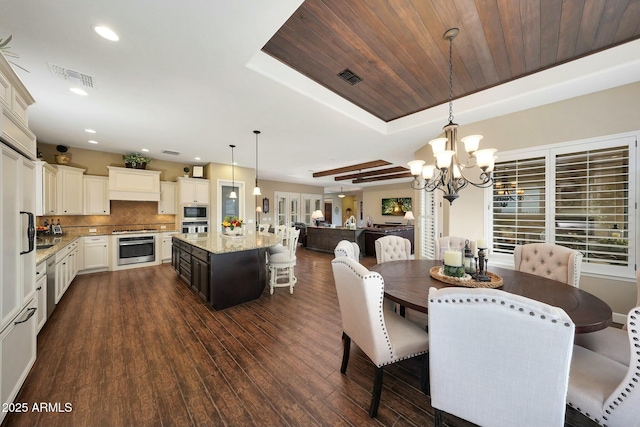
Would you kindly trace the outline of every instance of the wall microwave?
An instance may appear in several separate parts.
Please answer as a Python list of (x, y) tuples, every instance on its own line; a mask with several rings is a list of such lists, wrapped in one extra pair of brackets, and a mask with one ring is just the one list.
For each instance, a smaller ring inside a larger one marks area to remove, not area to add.
[(191, 221), (195, 220), (200, 221), (208, 221), (209, 217), (209, 209), (208, 205), (194, 205), (191, 204), (187, 205), (181, 205), (181, 212), (182, 220), (187, 220)]

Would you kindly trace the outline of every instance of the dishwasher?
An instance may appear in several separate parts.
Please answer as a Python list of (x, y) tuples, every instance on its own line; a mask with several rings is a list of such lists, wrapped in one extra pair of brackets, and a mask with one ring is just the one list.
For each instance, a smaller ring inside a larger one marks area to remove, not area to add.
[(47, 288), (47, 318), (48, 320), (56, 306), (55, 302), (55, 298), (56, 292), (55, 285), (56, 279), (55, 256), (51, 256), (46, 262)]

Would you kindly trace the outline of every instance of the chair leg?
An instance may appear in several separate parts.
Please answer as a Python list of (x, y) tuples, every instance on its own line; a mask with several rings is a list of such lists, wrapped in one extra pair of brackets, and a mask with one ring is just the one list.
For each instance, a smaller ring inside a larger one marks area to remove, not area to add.
[(341, 373), (345, 375), (346, 371), (349, 359), (350, 351), (350, 345), (351, 341), (350, 337), (343, 332), (342, 336), (343, 346), (343, 356), (341, 368)]
[(434, 408), (434, 427), (442, 427), (442, 411), (436, 408)]
[(381, 396), (382, 387), (383, 379), (383, 367), (378, 367), (380, 368), (376, 368), (373, 391), (372, 394), (372, 398), (370, 407), (369, 414), (371, 418), (376, 417), (378, 409)]
[(430, 395), (430, 389), (429, 366), (429, 353), (426, 353), (421, 356), (421, 388), (424, 394)]

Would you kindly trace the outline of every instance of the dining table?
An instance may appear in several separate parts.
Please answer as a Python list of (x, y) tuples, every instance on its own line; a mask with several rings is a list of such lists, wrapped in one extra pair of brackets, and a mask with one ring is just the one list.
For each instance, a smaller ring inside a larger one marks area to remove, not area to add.
[[(503, 283), (498, 289), (545, 303), (563, 309), (575, 324), (575, 333), (586, 333), (604, 329), (612, 323), (612, 310), (605, 302), (588, 292), (552, 279), (505, 268), (493, 267), (488, 272), (502, 277)], [(430, 276), (430, 268), (441, 265), (443, 261), (423, 259), (410, 260), (391, 261), (371, 266), (370, 271), (378, 272), (383, 277), (385, 297), (397, 303), (402, 307), (428, 313), (428, 298), (429, 288), (434, 287), (439, 289), (452, 286), (459, 286), (446, 283)]]

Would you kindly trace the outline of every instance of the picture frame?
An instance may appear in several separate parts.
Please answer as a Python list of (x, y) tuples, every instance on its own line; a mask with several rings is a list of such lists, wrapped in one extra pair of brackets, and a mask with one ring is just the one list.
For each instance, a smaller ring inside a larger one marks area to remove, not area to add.
[(409, 198), (383, 198), (381, 202), (381, 211), (382, 215), (387, 216), (404, 216), (406, 212), (412, 210), (412, 198), (408, 197)]
[(269, 211), (269, 199), (265, 197), (262, 201), (262, 209), (263, 213), (268, 213)]

